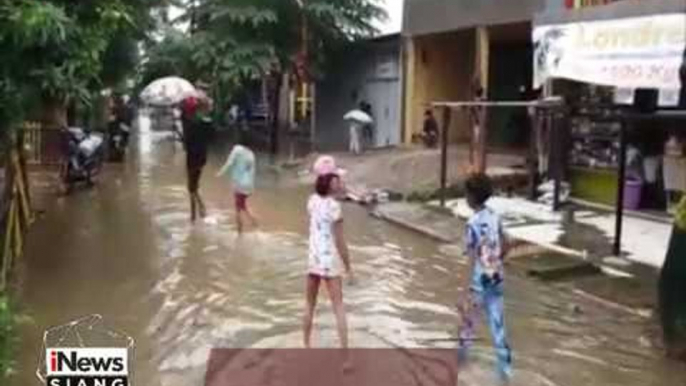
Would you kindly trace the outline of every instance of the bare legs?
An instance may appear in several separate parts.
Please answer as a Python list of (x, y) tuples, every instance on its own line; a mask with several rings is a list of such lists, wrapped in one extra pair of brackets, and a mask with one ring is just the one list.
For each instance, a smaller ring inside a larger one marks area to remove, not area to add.
[(241, 216), (242, 210), (238, 209), (236, 209), (236, 215), (235, 213), (236, 219), (236, 225), (238, 234), (242, 234), (243, 232), (243, 227), (242, 214)]
[(248, 196), (236, 196), (236, 202), (235, 209), (237, 230), (240, 235), (244, 231), (244, 225), (243, 216), (246, 216), (251, 223), (253, 227), (258, 227), (258, 222), (256, 218), (248, 207), (247, 202)]
[(347, 321), (345, 309), (343, 302), (342, 285), (342, 278), (323, 278), (313, 275), (307, 276), (306, 295), (306, 308), (303, 323), (304, 345), (307, 349), (311, 347), (311, 334), (318, 293), (321, 281), (324, 281), (335, 313), (338, 333), (342, 349), (348, 349), (348, 334)]
[(245, 215), (251, 223), (253, 227), (257, 227), (258, 223), (256, 219), (249, 209), (244, 209), (240, 210), (236, 210), (236, 218), (237, 230), (239, 234), (243, 233), (244, 228), (244, 224), (243, 217)]
[(359, 155), (362, 151), (361, 147), (360, 138), (360, 129), (354, 125), (352, 125), (349, 130), (350, 130), (349, 146), (349, 150), (352, 154)]
[(259, 225), (259, 223), (257, 219), (250, 209), (246, 207), (244, 211), (243, 212), (248, 218), (250, 221), (253, 227), (258, 227)]
[(203, 219), (206, 215), (206, 209), (203, 201), (201, 197), (197, 191), (190, 193), (191, 211), (191, 221), (195, 221), (198, 215)]
[(202, 167), (193, 167), (189, 166), (187, 170), (188, 188), (190, 196), (191, 216), (191, 221), (194, 222), (196, 220), (198, 213), (201, 218), (204, 218), (206, 214), (206, 209), (203, 201), (199, 193), (199, 184), (202, 172)]
[(308, 275), (306, 279), (306, 308), (303, 320), (303, 343), (306, 348), (311, 348), (311, 332), (313, 324), (314, 312), (315, 311), (321, 278), (313, 275)]
[(334, 311), (336, 318), (338, 333), (342, 348), (347, 349), (348, 347), (348, 334), (347, 321), (345, 309), (343, 302), (342, 285), (342, 278), (336, 278), (334, 279), (330, 279), (325, 281), (329, 295)]

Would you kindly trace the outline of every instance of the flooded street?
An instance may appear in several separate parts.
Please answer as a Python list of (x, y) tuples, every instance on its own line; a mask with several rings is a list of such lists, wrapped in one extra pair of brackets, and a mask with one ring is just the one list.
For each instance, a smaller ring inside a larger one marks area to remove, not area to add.
[[(81, 191), (57, 201), (31, 231), (24, 261), (25, 280), (21, 301), (33, 323), (23, 327), (16, 386), (38, 385), (35, 374), (44, 329), (90, 314), (102, 314), (106, 323), (135, 337), (134, 386), (202, 385), (210, 348), (299, 347), (307, 245), (305, 203), (311, 188), (289, 175), (274, 173), (260, 160), (257, 191), (250, 204), (261, 221), (261, 229), (238, 238), (233, 221), (233, 200), (228, 180), (214, 176), (230, 149), (218, 145), (206, 168), (201, 189), (210, 213), (206, 223), (190, 224), (183, 151), (168, 133), (150, 132), (145, 123), (133, 142), (126, 165), (110, 165), (95, 189)], [(514, 354), (514, 385), (577, 386), (612, 386), (683, 385), (686, 381), (686, 366), (665, 360), (661, 351), (652, 346), (653, 320), (604, 307), (554, 285), (538, 282), (515, 271), (509, 275), (506, 292), (506, 316)], [(344, 207), (347, 233), (358, 283), (345, 289), (353, 347), (455, 347), (456, 321), (454, 306), (467, 266), (458, 248), (444, 246), (370, 217), (364, 209), (349, 203)], [(470, 365), (460, 374), (461, 385), (486, 385), (495, 384), (493, 357), (488, 331), (481, 329)], [(335, 321), (325, 293), (321, 294), (314, 346), (336, 347)]]

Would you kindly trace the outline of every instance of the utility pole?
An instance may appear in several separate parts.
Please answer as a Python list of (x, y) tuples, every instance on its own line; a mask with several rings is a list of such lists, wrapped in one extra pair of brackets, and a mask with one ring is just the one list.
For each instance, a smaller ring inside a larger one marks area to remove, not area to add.
[(309, 74), (309, 24), (305, 7), (305, 0), (296, 0), (301, 10), (301, 28), (300, 35), (301, 39), (297, 65), (299, 85), (299, 96), (296, 101), (299, 106), (299, 124), (305, 124), (309, 118), (310, 132), (310, 139), (314, 144), (314, 91), (311, 84), (311, 80)]

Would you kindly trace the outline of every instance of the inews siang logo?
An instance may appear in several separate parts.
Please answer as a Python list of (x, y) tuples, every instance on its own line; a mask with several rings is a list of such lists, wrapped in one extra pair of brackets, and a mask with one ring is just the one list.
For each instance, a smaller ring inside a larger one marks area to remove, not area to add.
[(124, 348), (47, 348), (46, 353), (46, 385), (51, 386), (129, 386), (128, 357), (128, 350)]
[(90, 315), (47, 329), (44, 333), (39, 363), (36, 369), (36, 375), (43, 384), (50, 386), (131, 386), (133, 375), (131, 369), (131, 361), (135, 344), (134, 339), (126, 334), (105, 326), (101, 314)]

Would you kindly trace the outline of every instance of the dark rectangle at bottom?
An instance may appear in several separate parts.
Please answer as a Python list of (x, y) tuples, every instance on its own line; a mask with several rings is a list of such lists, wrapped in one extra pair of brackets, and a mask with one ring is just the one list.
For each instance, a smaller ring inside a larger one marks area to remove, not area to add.
[(315, 385), (338, 386), (407, 386), (414, 385), (437, 386), (456, 386), (458, 370), (456, 350), (452, 349), (351, 349), (346, 352), (340, 349), (213, 349), (210, 355), (204, 386), (311, 386)]
[(116, 376), (49, 376), (47, 380), (46, 386), (128, 386), (128, 377)]

